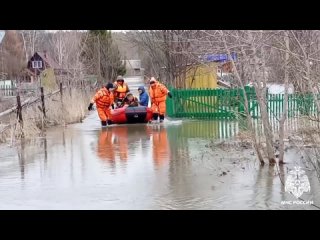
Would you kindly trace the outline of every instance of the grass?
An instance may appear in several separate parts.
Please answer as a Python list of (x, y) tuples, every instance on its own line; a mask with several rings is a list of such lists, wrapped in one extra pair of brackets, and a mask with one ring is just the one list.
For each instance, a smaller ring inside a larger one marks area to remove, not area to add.
[(10, 98), (6, 99), (0, 96), (0, 113), (8, 109), (13, 106), (16, 102), (16, 98)]
[[(71, 91), (65, 89), (62, 99), (63, 103), (61, 103), (61, 98), (60, 94), (55, 95), (45, 99), (46, 119), (43, 118), (42, 106), (41, 102), (28, 106), (22, 110), (23, 124), (23, 135), (21, 130), (21, 126), (16, 117), (16, 112), (2, 118), (0, 124), (0, 142), (7, 142), (8, 140), (12, 143), (21, 138), (22, 136), (26, 139), (31, 139), (42, 135), (43, 129), (51, 126), (64, 125), (81, 122), (85, 116), (88, 104), (93, 93), (85, 92), (78, 89), (71, 89)], [(1, 112), (15, 105), (15, 101), (5, 106), (1, 104), (2, 109)], [(6, 126), (6, 130), (4, 130), (4, 126)]]

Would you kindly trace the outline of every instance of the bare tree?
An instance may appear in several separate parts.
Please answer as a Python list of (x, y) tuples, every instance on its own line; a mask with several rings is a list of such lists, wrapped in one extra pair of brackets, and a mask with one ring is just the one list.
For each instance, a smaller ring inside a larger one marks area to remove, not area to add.
[(41, 51), (43, 50), (41, 45), (42, 45), (44, 38), (48, 35), (42, 30), (21, 30), (20, 33), (23, 41), (23, 45), (25, 54), (25, 61), (28, 61), (31, 56), (37, 51)]
[(24, 60), (25, 62), (23, 47), (23, 42), (21, 37), (16, 30), (7, 30), (6, 33), (1, 45), (2, 50), (1, 53), (1, 60), (2, 58), (1, 64), (1, 68), (0, 72), (2, 72), (6, 73), (7, 77), (10, 79), (16, 78), (18, 76), (24, 65)]
[(85, 70), (84, 65), (81, 61), (81, 53), (85, 47), (84, 43), (88, 36), (88, 32), (72, 31), (58, 31), (52, 35), (52, 38), (50, 39), (51, 47), (53, 53), (53, 57), (63, 70), (67, 72), (67, 77), (70, 82), (75, 85), (79, 85), (79, 81), (83, 80), (83, 75)]
[(82, 60), (86, 67), (88, 73), (97, 74), (99, 79), (99, 85), (106, 82), (104, 80), (110, 81), (114, 80), (116, 76), (120, 74), (123, 75), (125, 74), (125, 67), (121, 60), (121, 56), (117, 46), (112, 39), (112, 35), (110, 31), (102, 30), (89, 31), (89, 35), (85, 42), (85, 46), (82, 52)]
[(185, 81), (187, 72), (193, 67), (193, 65), (198, 63), (198, 58), (194, 57), (190, 41), (198, 31), (184, 30), (150, 30), (146, 31), (142, 31), (127, 33), (127, 40), (144, 49), (148, 54), (150, 64), (146, 70), (146, 74), (155, 76), (165, 83), (178, 88), (186, 88)]
[[(264, 161), (260, 148), (258, 141), (256, 137), (256, 132), (254, 127), (252, 123), (252, 119), (251, 115), (249, 111), (249, 101), (246, 94), (243, 95), (244, 101), (244, 105), (245, 109), (246, 117), (248, 121), (249, 131), (251, 134), (251, 138), (253, 141), (253, 145), (256, 152), (261, 165), (264, 165)], [(245, 85), (242, 78), (241, 77), (234, 60), (231, 57), (231, 50), (233, 46), (234, 48), (234, 44), (240, 44), (238, 43), (228, 43), (228, 39), (224, 31), (220, 31), (220, 35), (221, 35), (224, 48), (227, 52), (233, 66), (237, 80), (239, 85), (244, 92), (245, 88)], [(244, 60), (250, 65), (250, 61), (246, 61), (248, 58), (243, 48), (242, 50)], [(246, 68), (242, 68), (242, 70), (245, 69), (249, 68), (249, 66), (244, 67)], [(260, 86), (260, 84), (256, 86)], [(232, 47), (229, 46), (231, 45)], [(243, 74), (246, 75), (248, 74)]]
[(288, 97), (289, 77), (289, 62), (290, 54), (289, 56), (290, 46), (289, 34), (286, 30), (285, 33), (285, 37), (284, 37), (286, 49), (287, 50), (285, 54), (285, 64), (284, 83), (285, 87), (284, 96), (284, 104), (282, 116), (280, 120), (279, 133), (279, 163), (284, 163), (284, 130), (285, 122), (287, 117), (288, 105)]

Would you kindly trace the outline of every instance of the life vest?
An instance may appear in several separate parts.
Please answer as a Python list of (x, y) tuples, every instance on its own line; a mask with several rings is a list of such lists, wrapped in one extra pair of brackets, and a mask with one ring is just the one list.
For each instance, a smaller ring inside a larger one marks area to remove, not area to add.
[(116, 82), (115, 83), (116, 87), (117, 86), (114, 91), (115, 91), (115, 94), (118, 99), (122, 99), (125, 98), (126, 94), (129, 90), (127, 84), (125, 83), (124, 82), (122, 86)]
[(162, 84), (158, 82), (155, 83), (156, 86), (153, 89), (150, 85), (149, 91), (150, 93), (150, 97), (153, 101), (157, 102), (161, 102), (166, 101), (166, 97), (168, 93), (168, 89)]
[(103, 108), (104, 107), (109, 107), (113, 102), (113, 94), (106, 89), (107, 88), (102, 88), (97, 92), (92, 100), (92, 102), (95, 102), (97, 107)]

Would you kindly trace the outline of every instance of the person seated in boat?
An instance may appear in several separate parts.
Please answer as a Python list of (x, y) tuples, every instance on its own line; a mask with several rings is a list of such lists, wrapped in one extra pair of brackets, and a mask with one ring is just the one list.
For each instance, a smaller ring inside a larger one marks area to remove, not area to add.
[(148, 93), (145, 90), (144, 86), (140, 86), (138, 89), (139, 95), (139, 100), (140, 100), (139, 102), (140, 106), (144, 106), (148, 107), (149, 99)]
[(138, 97), (133, 96), (133, 94), (129, 92), (129, 94), (128, 92), (122, 103), (120, 106), (121, 107), (126, 106), (131, 107), (135, 107), (139, 106), (139, 102), (137, 98)]

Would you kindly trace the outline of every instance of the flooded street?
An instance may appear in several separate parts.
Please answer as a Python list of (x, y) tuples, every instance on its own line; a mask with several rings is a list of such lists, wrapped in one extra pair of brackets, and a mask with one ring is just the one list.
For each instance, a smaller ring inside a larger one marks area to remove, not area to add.
[[(320, 30), (266, 30), (257, 29), (247, 30), (180, 30), (129, 30), (0, 30), (0, 210), (320, 210)], [(78, 20), (71, 18), (72, 22), (87, 21), (87, 13), (92, 12), (101, 18), (102, 14), (87, 9)], [(283, 228), (284, 218), (281, 223), (267, 222)], [(163, 16), (152, 17), (167, 20), (167, 9)], [(142, 11), (143, 23), (150, 23)], [(180, 10), (175, 12), (181, 25)], [(125, 22), (137, 22), (134, 16)], [(189, 27), (192, 14), (184, 25)], [(266, 226), (257, 221), (259, 230)], [(115, 18), (104, 22), (116, 22), (120, 17)], [(171, 218), (171, 225), (180, 220)], [(251, 223), (241, 220), (252, 228)], [(121, 125), (113, 123), (130, 123)]]
[[(240, 130), (236, 122), (166, 120), (163, 126), (133, 125), (113, 126), (107, 129), (101, 129), (96, 111), (86, 118), (83, 123), (47, 130), (46, 137), (30, 142), (26, 142), (17, 148), (11, 148), (5, 145), (0, 145), (0, 209), (317, 209), (313, 206), (293, 205), (282, 205), (280, 201), (296, 199), (284, 191), (276, 167), (260, 167), (251, 150), (233, 150), (211, 149), (206, 146), (213, 139), (227, 139), (233, 136)], [(319, 182), (313, 172), (306, 171), (311, 187), (311, 192), (302, 194), (303, 200), (313, 200), (315, 205), (320, 205)], [(284, 179), (297, 161), (298, 152), (292, 150), (287, 152), (286, 158), (290, 163), (279, 169)]]

